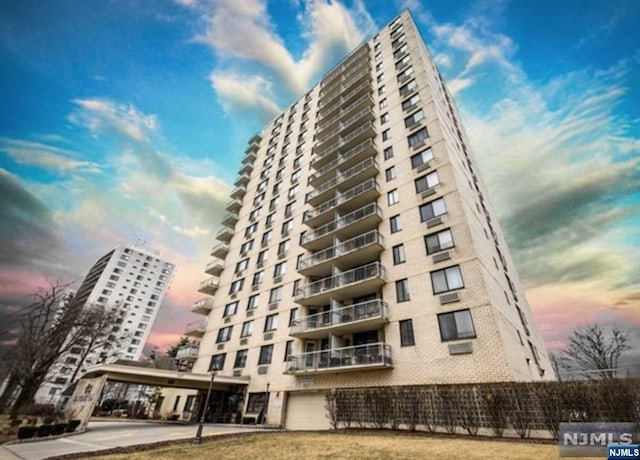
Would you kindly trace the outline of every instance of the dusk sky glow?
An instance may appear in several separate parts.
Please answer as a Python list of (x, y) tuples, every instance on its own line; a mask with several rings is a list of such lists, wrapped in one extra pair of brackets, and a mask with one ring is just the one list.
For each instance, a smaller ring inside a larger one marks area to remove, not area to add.
[(95, 260), (117, 244), (145, 240), (178, 269), (149, 341), (162, 349), (178, 340), (186, 323), (199, 319), (188, 311), (198, 297), (197, 284), (208, 276), (203, 272), (249, 137), (316, 82), (347, 53), (408, 6), (457, 103), (476, 158), (527, 292), (538, 327), (550, 351), (557, 350), (575, 327), (588, 323), (617, 324), (629, 330), (635, 345), (635, 360), (640, 362), (640, 24), (639, 1), (483, 1), (247, 0), (182, 0), (155, 2), (132, 0), (46, 2), (27, 0), (0, 5), (0, 229), (0, 308), (7, 319), (29, 301), (28, 294), (47, 279), (80, 281)]

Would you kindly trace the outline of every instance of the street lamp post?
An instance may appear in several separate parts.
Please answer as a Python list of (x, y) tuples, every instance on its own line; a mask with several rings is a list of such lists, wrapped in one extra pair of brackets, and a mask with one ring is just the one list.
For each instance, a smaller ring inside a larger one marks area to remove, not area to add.
[(202, 440), (202, 436), (203, 426), (205, 422), (205, 418), (208, 408), (211, 393), (215, 375), (216, 371), (214, 369), (211, 373), (211, 377), (204, 406), (202, 411), (195, 438), (193, 440), (193, 444), (201, 444)]

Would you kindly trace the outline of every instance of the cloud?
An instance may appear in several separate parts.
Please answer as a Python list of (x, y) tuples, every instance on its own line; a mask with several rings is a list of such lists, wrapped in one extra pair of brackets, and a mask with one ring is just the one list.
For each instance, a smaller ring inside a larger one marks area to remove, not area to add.
[(6, 138), (0, 138), (0, 151), (4, 152), (15, 162), (22, 165), (33, 166), (62, 173), (68, 173), (74, 170), (85, 173), (94, 173), (102, 171), (100, 166), (93, 162), (77, 159), (80, 155), (76, 152), (37, 142)]
[(212, 84), (227, 113), (244, 113), (249, 109), (257, 109), (262, 117), (279, 112), (277, 101), (282, 100), (289, 101), (303, 92), (326, 71), (363, 40), (364, 36), (375, 29), (375, 24), (361, 0), (355, 1), (351, 10), (338, 1), (314, 0), (294, 4), (300, 11), (297, 17), (307, 44), (299, 58), (294, 57), (273, 23), (263, 0), (220, 0), (210, 4), (200, 3), (198, 10), (205, 25), (204, 30), (197, 34), (195, 40), (209, 46), (219, 59), (210, 77)]
[(157, 115), (145, 115), (132, 105), (119, 103), (106, 99), (93, 98), (95, 99), (75, 99), (71, 101), (78, 107), (68, 117), (69, 121), (75, 124), (80, 125), (88, 129), (95, 135), (108, 130), (114, 130), (136, 141), (147, 141), (149, 135), (158, 129)]

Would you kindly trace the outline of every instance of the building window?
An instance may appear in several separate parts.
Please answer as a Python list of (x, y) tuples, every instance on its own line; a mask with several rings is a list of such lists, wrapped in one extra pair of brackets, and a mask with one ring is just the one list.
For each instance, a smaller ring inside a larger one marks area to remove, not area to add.
[(431, 148), (422, 151), (416, 154), (411, 157), (411, 164), (413, 169), (417, 168), (425, 164), (433, 159), (433, 154)]
[(437, 171), (434, 171), (430, 173), (415, 180), (415, 185), (416, 193), (421, 193), (429, 189), (438, 185), (439, 183), (439, 179)]
[(417, 85), (416, 80), (411, 80), (411, 81), (399, 88), (400, 96), (403, 97), (407, 95), (417, 89)]
[(258, 208), (251, 211), (249, 215), (249, 220), (252, 222), (256, 220), (259, 216), (261, 212), (262, 208)]
[(407, 80), (414, 72), (413, 66), (409, 66), (403, 71), (399, 74), (397, 76), (398, 81), (401, 83)]
[(268, 215), (265, 221), (265, 226), (268, 228), (270, 228), (273, 224), (275, 217), (275, 213), (272, 213)]
[(394, 216), (393, 216), (389, 219), (390, 223), (390, 229), (391, 233), (394, 233), (402, 230), (402, 224), (401, 217), (400, 215), (396, 215)]
[(273, 345), (265, 345), (260, 348), (260, 352), (259, 356), (258, 365), (270, 364), (272, 359), (273, 349)]
[(290, 340), (286, 342), (285, 349), (284, 360), (285, 362), (289, 360), (293, 353), (293, 340)]
[(254, 223), (246, 228), (244, 236), (248, 238), (249, 237), (254, 234), (257, 230), (257, 223)]
[(281, 286), (280, 286), (275, 288), (271, 289), (270, 293), (269, 302), (270, 304), (273, 303), (280, 301), (282, 298), (283, 287)]
[(378, 88), (378, 94), (379, 96), (383, 95), (386, 91), (386, 85), (383, 85)]
[(270, 230), (266, 232), (265, 232), (262, 237), (261, 242), (262, 245), (267, 245), (271, 239), (273, 234), (274, 233)]
[(221, 328), (218, 332), (217, 339), (216, 343), (226, 342), (230, 340), (231, 336), (232, 329), (232, 325), (227, 327)]
[(291, 219), (282, 224), (281, 233), (283, 237), (287, 236), (293, 229), (293, 220)]
[(247, 303), (247, 310), (252, 310), (258, 308), (259, 294), (255, 294), (255, 295), (250, 296)]
[(218, 370), (222, 370), (224, 366), (226, 356), (226, 352), (221, 354), (217, 354), (212, 356), (211, 358), (210, 365), (208, 370), (211, 371)]
[(420, 101), (420, 97), (419, 94), (416, 94), (407, 99), (402, 102), (402, 108), (404, 111), (408, 111), (412, 109), (417, 106), (417, 105)]
[(301, 280), (299, 279), (298, 279), (294, 281), (293, 286), (292, 293), (292, 297), (294, 297), (295, 298), (297, 294), (300, 289)]
[(409, 147), (415, 148), (420, 145), (424, 143), (424, 141), (428, 138), (428, 134), (427, 129), (424, 127), (419, 130), (413, 134), (412, 134), (407, 138), (408, 140)]
[(397, 189), (390, 190), (392, 191), (387, 192), (387, 201), (389, 206), (396, 204), (399, 202), (399, 197)]
[(229, 294), (235, 294), (242, 290), (244, 281), (244, 278), (239, 280), (233, 281), (230, 285)]
[(274, 271), (273, 276), (275, 277), (279, 277), (283, 276), (286, 272), (286, 262), (282, 262), (277, 264), (274, 266)]
[(263, 411), (266, 403), (267, 397), (267, 393), (249, 393), (247, 404), (247, 413), (258, 414)]
[(413, 325), (411, 319), (399, 321), (399, 325), (401, 344), (402, 347), (409, 346), (414, 346), (415, 344)]
[(248, 353), (248, 349), (243, 349), (245, 350), (238, 350), (236, 353), (234, 364), (234, 368), (243, 368), (247, 365), (246, 364)]
[(295, 201), (288, 203), (285, 207), (285, 212), (284, 210), (285, 217), (290, 217), (293, 213), (293, 211), (295, 207)]
[(396, 292), (397, 302), (402, 302), (409, 301), (410, 297), (408, 279), (402, 279), (395, 282), (396, 287)]
[(446, 249), (454, 247), (454, 243), (452, 238), (452, 234), (450, 229), (446, 229), (430, 235), (427, 235), (424, 237), (427, 254), (430, 255)]
[(292, 308), (290, 311), (288, 327), (292, 327), (297, 317), (297, 313), (298, 309), (296, 308)]
[(440, 331), (442, 341), (446, 341), (470, 338), (475, 338), (476, 335), (471, 315), (469, 310), (467, 309), (453, 312), (440, 314), (438, 316), (438, 320)]
[(257, 263), (258, 267), (259, 267), (263, 266), (267, 259), (268, 251), (267, 249), (266, 249), (259, 252), (257, 258)]
[(278, 314), (276, 313), (277, 314), (268, 315), (265, 320), (264, 332), (268, 332), (273, 331), (277, 329), (278, 319)]
[(240, 252), (241, 255), (245, 255), (248, 251), (252, 249), (254, 240), (250, 240), (245, 242), (241, 245)]
[(414, 126), (419, 123), (423, 118), (424, 120), (424, 114), (422, 110), (419, 110), (408, 117), (404, 119), (405, 127), (406, 128), (410, 128)]
[(386, 148), (385, 148), (383, 153), (384, 157), (384, 160), (387, 160), (393, 157), (394, 156), (393, 152), (393, 148), (390, 146)]
[(447, 268), (431, 272), (431, 278), (433, 293), (436, 294), (462, 288), (465, 287), (459, 266), (453, 266)]
[(386, 182), (390, 181), (396, 178), (396, 171), (395, 166), (393, 166), (391, 167), (386, 169), (385, 172)]
[(445, 214), (447, 212), (444, 199), (440, 198), (438, 199), (420, 206), (419, 211), (420, 211), (421, 221), (424, 222), (438, 216)]
[(256, 272), (253, 276), (252, 285), (253, 287), (257, 286), (263, 282), (264, 280), (264, 271), (263, 270)]
[(224, 310), (223, 317), (228, 317), (236, 314), (238, 305), (238, 301), (234, 302), (233, 302), (226, 305)]
[(388, 112), (381, 115), (380, 120), (381, 125), (386, 123), (389, 122), (389, 114)]
[(252, 335), (253, 331), (253, 326), (254, 322), (255, 321), (251, 320), (243, 323), (240, 336), (242, 338), (247, 337)]
[(248, 268), (249, 259), (247, 258), (246, 258), (237, 263), (235, 269), (235, 273), (237, 274), (242, 272)]
[(388, 99), (384, 98), (380, 100), (379, 105), (380, 109), (383, 109), (387, 107), (387, 100)]
[(393, 259), (394, 265), (402, 264), (402, 263), (406, 262), (405, 252), (403, 243), (398, 245), (392, 247), (393, 254)]
[(280, 242), (278, 246), (278, 256), (284, 256), (288, 251), (290, 247), (290, 240), (287, 240)]

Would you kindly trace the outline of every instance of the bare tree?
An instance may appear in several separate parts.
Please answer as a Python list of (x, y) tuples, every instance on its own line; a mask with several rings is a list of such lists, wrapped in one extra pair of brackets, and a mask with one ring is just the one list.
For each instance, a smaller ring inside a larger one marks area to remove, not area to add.
[(597, 324), (576, 329), (569, 338), (567, 346), (563, 351), (561, 363), (569, 372), (582, 375), (590, 379), (597, 378), (615, 378), (620, 357), (626, 351), (630, 349), (628, 333), (617, 327), (613, 327), (609, 334)]
[(101, 337), (107, 327), (111, 328), (111, 323), (107, 326), (109, 315), (96, 309), (83, 310), (84, 305), (72, 299), (64, 308), (60, 308), (61, 302), (71, 283), (48, 282), (47, 288), (39, 288), (33, 295), (34, 301), (26, 307), (20, 317), (18, 337), (11, 353), (12, 362), (11, 375), (0, 399), (0, 410), (6, 410), (11, 400), (11, 415), (15, 416), (23, 406), (33, 401), (35, 394), (56, 362), (73, 347), (87, 345), (87, 339)]

